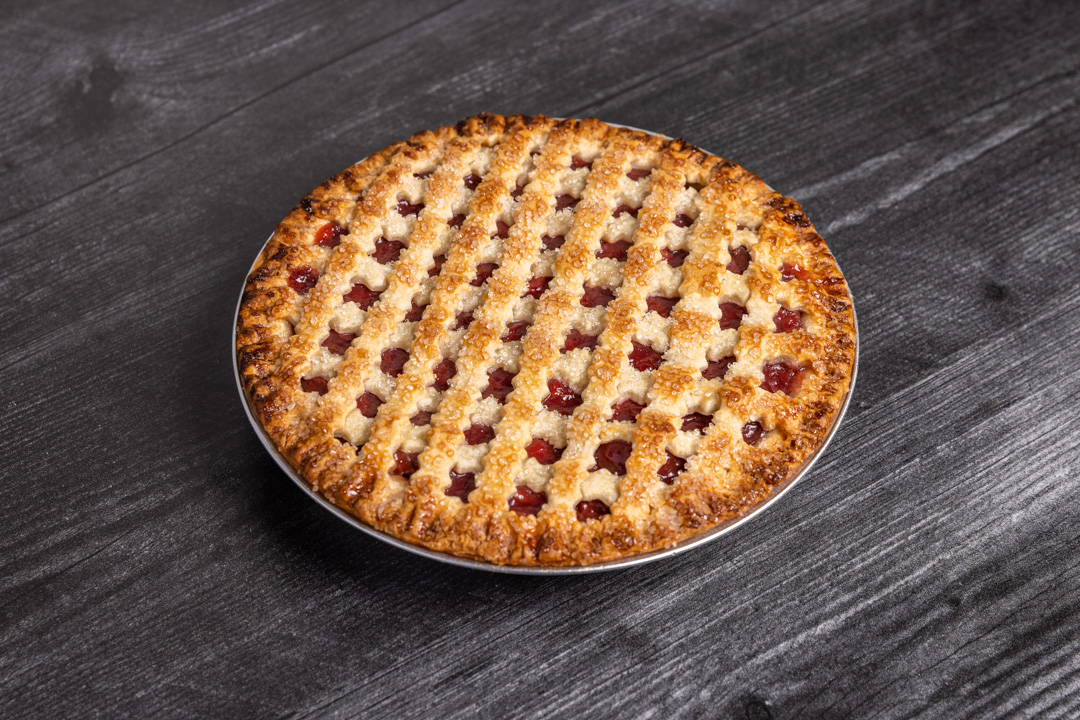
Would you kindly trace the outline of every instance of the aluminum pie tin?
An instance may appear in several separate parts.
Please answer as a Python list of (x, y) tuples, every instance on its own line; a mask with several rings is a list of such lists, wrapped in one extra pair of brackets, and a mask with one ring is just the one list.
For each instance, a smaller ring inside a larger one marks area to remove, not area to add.
[(460, 567), (499, 573), (525, 575), (572, 575), (601, 572), (641, 565), (677, 555), (714, 540), (756, 517), (785, 494), (808, 473), (827, 448), (846, 414), (855, 387), (859, 356), (859, 333), (853, 298), (850, 293), (855, 334), (855, 348), (849, 387), (822, 443), (793, 474), (774, 488), (770, 495), (751, 506), (743, 513), (708, 530), (667, 547), (614, 560), (579, 566), (527, 566), (501, 565), (460, 557), (414, 545), (365, 524), (318, 493), (292, 467), (257, 419), (250, 401), (242, 385), (236, 349), (237, 322), (247, 280), (274, 235), (270, 234), (244, 277), (234, 313), (230, 350), (235, 383), (246, 415), (259, 440), (284, 473), (306, 494), (330, 513), (361, 532), (402, 550), (436, 561)]

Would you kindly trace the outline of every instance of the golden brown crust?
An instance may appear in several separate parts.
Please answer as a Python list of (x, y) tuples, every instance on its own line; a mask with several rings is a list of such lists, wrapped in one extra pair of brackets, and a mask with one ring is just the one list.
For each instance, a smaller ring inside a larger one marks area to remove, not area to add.
[[(262, 425), (294, 468), (318, 491), (374, 528), (431, 549), (499, 564), (581, 565), (671, 546), (741, 514), (792, 475), (824, 441), (849, 389), (856, 348), (850, 292), (829, 251), (797, 203), (776, 193), (744, 169), (686, 144), (592, 121), (484, 114), (391, 146), (323, 183), (281, 222), (248, 278), (237, 323), (237, 354), (242, 384)], [(549, 396), (553, 387), (580, 400), (565, 416)], [(594, 338), (595, 347), (564, 348), (568, 337)], [(535, 450), (539, 441), (562, 452), (557, 459)], [(499, 394), (498, 384), (511, 376), (512, 392)], [(619, 447), (633, 449), (620, 464)]]

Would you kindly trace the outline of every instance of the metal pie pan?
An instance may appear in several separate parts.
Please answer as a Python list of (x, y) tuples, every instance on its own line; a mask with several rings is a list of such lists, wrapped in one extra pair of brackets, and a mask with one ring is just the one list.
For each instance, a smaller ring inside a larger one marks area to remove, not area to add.
[(270, 235), (244, 277), (233, 318), (230, 352), (236, 385), (246, 415), (259, 440), (284, 473), (312, 499), (333, 515), (360, 531), (402, 550), (440, 562), (461, 567), (500, 573), (527, 575), (570, 575), (600, 572), (640, 565), (676, 555), (716, 539), (754, 518), (775, 502), (808, 473), (827, 448), (846, 413), (855, 386), (859, 355), (859, 339), (858, 324), (852, 297), (852, 311), (855, 334), (855, 351), (849, 388), (822, 444), (807, 459), (799, 469), (774, 488), (770, 495), (752, 506), (742, 514), (699, 534), (671, 546), (614, 560), (579, 566), (524, 566), (500, 565), (464, 558), (414, 545), (369, 526), (320, 495), (302, 478), (278, 449), (255, 415), (249, 399), (243, 388), (237, 360), (236, 343), (237, 321), (246, 281), (273, 235)]

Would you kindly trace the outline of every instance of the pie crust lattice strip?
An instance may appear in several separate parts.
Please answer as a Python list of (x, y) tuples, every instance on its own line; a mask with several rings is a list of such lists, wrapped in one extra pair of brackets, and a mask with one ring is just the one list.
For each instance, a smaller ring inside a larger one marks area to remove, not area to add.
[(854, 369), (856, 337), (850, 292), (827, 247), (797, 204), (742, 168), (683, 142), (595, 121), (485, 114), (393, 144), (323, 183), (280, 223), (247, 279), (237, 321), (236, 357), (241, 383), (258, 421), (291, 467), (319, 494), (379, 531), (431, 550), (499, 565), (572, 566), (615, 560), (673, 545), (740, 516), (792, 476), (825, 441), (848, 393)]

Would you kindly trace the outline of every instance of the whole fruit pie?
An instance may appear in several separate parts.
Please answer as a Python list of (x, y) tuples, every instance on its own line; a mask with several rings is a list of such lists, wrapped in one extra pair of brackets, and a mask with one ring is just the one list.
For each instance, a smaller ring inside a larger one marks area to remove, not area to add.
[(824, 443), (846, 399), (854, 370), (856, 339), (851, 297), (835, 261), (799, 205), (742, 168), (680, 141), (591, 121), (483, 114), (390, 146), (324, 182), (281, 222), (248, 276), (237, 320), (237, 366), (254, 415), (291, 468), (318, 493), (372, 528), (429, 550), (498, 565), (573, 566), (621, 559), (675, 545), (741, 516), (793, 476)]

